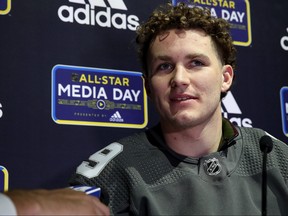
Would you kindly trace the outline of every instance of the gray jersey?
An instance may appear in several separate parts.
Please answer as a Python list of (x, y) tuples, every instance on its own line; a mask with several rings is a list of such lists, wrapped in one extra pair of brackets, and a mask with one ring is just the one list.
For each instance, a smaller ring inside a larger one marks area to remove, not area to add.
[[(110, 145), (90, 156), (89, 160), (83, 162), (77, 169), (76, 173), (71, 180), (71, 185), (87, 185), (101, 187), (102, 191), (101, 201), (109, 205), (112, 214), (149, 215), (261, 215), (261, 209), (262, 153), (259, 146), (259, 139), (266, 133), (262, 130), (253, 128), (235, 128), (235, 135), (228, 139), (219, 151), (200, 158), (185, 157), (174, 152), (166, 146), (160, 132), (159, 127), (155, 127), (145, 132), (139, 133), (123, 139)], [(268, 181), (267, 215), (288, 215), (288, 149), (287, 145), (273, 138), (274, 147), (268, 158), (267, 169)]]

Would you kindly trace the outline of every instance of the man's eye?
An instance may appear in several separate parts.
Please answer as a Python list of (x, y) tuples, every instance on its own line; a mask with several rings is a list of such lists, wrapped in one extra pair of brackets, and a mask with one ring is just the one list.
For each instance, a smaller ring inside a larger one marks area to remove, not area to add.
[(191, 65), (195, 67), (196, 66), (202, 66), (205, 64), (198, 60), (193, 60), (191, 63)]
[(169, 70), (173, 69), (172, 65), (167, 63), (162, 63), (164, 64), (160, 64), (158, 67), (158, 70), (162, 71)]

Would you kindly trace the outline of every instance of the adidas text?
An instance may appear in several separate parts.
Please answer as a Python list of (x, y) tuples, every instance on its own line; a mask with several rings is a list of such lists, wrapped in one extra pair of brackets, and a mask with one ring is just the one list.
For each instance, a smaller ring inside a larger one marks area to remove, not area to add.
[(112, 117), (108, 120), (110, 120), (110, 122), (124, 122), (124, 120), (122, 119), (120, 119)]
[(117, 111), (110, 117), (109, 121), (110, 119), (110, 122), (124, 122), (124, 119), (123, 119), (118, 111)]
[(110, 7), (106, 7), (106, 10), (101, 10), (96, 12), (95, 9), (91, 8), (89, 4), (86, 4), (84, 8), (82, 7), (76, 9), (72, 6), (62, 5), (58, 10), (58, 17), (64, 22), (74, 23), (75, 21), (79, 24), (84, 25), (89, 25), (93, 26), (97, 25), (101, 27), (113, 28), (120, 29), (127, 29), (135, 31), (139, 23), (139, 18), (135, 15), (128, 15), (121, 13), (115, 13), (113, 14)]
[(248, 118), (243, 118), (243, 119), (239, 117), (228, 117), (228, 113), (226, 112), (224, 112), (223, 115), (224, 118), (229, 119), (230, 122), (239, 126), (240, 127), (252, 127), (252, 120)]

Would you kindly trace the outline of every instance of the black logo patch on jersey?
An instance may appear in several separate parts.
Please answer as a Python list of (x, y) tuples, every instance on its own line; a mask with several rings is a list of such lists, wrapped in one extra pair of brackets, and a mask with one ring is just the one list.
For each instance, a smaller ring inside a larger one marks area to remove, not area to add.
[(218, 159), (216, 158), (212, 158), (208, 160), (205, 160), (204, 163), (204, 169), (208, 175), (213, 176), (218, 175), (222, 170), (222, 168), (220, 164)]

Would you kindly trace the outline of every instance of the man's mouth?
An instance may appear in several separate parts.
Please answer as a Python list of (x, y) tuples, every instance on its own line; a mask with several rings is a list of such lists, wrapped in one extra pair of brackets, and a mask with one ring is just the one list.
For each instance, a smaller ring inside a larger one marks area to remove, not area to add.
[(171, 100), (178, 101), (183, 101), (191, 99), (192, 98), (186, 97), (182, 98), (176, 98)]
[(177, 101), (175, 102), (179, 101), (183, 101), (192, 100), (198, 99), (196, 97), (187, 95), (184, 95), (180, 96), (174, 96), (169, 99), (172, 101)]

